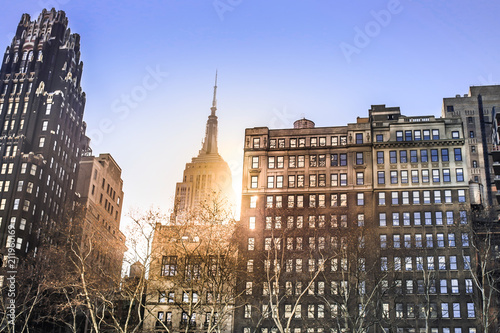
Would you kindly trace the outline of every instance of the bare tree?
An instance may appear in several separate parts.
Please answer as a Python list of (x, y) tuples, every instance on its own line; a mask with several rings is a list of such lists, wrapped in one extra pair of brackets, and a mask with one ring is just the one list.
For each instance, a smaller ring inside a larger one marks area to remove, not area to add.
[[(191, 329), (203, 329), (209, 332), (218, 332), (230, 330), (236, 296), (235, 292), (237, 249), (234, 237), (235, 222), (229, 207), (222, 196), (214, 194), (197, 208), (182, 216), (173, 216), (165, 225), (157, 224), (155, 228), (154, 261), (149, 275), (148, 296), (148, 315), (152, 316), (148, 323), (148, 329), (155, 325), (168, 331), (173, 329), (187, 332)], [(156, 315), (152, 309), (157, 309)]]

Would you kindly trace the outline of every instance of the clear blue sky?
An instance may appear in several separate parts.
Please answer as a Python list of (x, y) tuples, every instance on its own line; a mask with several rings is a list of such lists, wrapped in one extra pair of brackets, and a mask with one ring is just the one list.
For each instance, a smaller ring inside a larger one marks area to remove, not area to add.
[[(84, 66), (82, 87), (87, 94), (85, 116), (94, 154), (110, 152), (123, 169), (125, 208), (145, 208), (154, 205), (167, 209), (171, 206), (176, 182), (181, 180), (184, 166), (200, 149), (211, 101), (215, 69), (219, 71), (218, 107), (220, 152), (233, 169), (233, 182), (237, 192), (241, 192), (241, 171), (244, 128), (258, 126), (281, 128), (291, 127), (294, 120), (304, 116), (316, 122), (317, 126), (344, 125), (366, 115), (371, 104), (399, 105), (404, 115), (440, 115), (442, 98), (467, 93), (469, 85), (500, 83), (500, 45), (498, 37), (498, 16), (500, 5), (497, 1), (390, 0), (329, 1), (325, 0), (294, 1), (232, 0), (155, 0), (149, 1), (109, 0), (18, 0), (3, 2), (0, 24), (0, 46), (4, 48), (9, 44), (22, 13), (29, 13), (34, 20), (45, 6), (66, 11), (71, 31), (81, 34), (81, 49)], [(156, 81), (149, 72), (156, 72)]]

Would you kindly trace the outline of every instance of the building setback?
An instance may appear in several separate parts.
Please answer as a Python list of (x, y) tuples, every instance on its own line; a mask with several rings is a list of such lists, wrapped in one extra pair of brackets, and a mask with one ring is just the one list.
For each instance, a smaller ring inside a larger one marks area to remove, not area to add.
[(317, 128), (312, 121), (305, 119), (295, 121), (293, 129), (248, 128), (245, 132), (240, 250), (242, 283), (239, 291), (243, 296), (235, 311), (235, 332), (321, 332), (426, 332), (439, 333), (478, 332), (476, 293), (469, 267), (475, 263), (470, 246), (471, 226), (469, 214), (469, 171), (465, 159), (465, 135), (460, 118), (408, 117), (401, 115), (399, 108), (373, 105), (368, 116), (346, 126)]
[[(28, 14), (23, 14), (12, 43), (5, 51), (0, 72), (0, 154), (1, 158), (0, 181), (0, 252), (6, 255), (6, 245), (14, 243), (17, 257), (36, 256), (41, 239), (50, 242), (50, 231), (61, 226), (66, 209), (72, 207), (79, 166), (79, 159), (87, 144), (83, 119), (85, 95), (80, 86), (83, 65), (80, 59), (80, 36), (70, 32), (64, 11), (49, 11), (45, 10), (32, 22)], [(9, 227), (14, 227), (15, 236), (6, 234)]]

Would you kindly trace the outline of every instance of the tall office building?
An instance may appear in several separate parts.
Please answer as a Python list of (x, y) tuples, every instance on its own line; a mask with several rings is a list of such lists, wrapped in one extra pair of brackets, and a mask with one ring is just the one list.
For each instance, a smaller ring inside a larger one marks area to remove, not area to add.
[(218, 151), (217, 137), (218, 135), (218, 118), (216, 114), (217, 108), (216, 92), (217, 88), (217, 78), (216, 76), (211, 112), (207, 120), (205, 137), (200, 151), (197, 157), (192, 158), (191, 162), (187, 163), (183, 175), (183, 181), (178, 183), (176, 187), (174, 207), (174, 214), (178, 217), (197, 207), (211, 196), (215, 194), (227, 200), (229, 205), (233, 205), (235, 201), (234, 191), (232, 187), (232, 182), (231, 171), (227, 163), (221, 156)]
[(312, 120), (299, 119), (291, 129), (271, 129), (264, 127), (246, 129), (242, 193), (241, 232), (241, 283), (239, 291), (243, 296), (235, 311), (235, 331), (244, 333), (285, 331), (297, 333), (348, 332), (459, 333), (478, 332), (477, 293), (469, 267), (474, 264), (474, 252), (470, 245), (469, 194), (469, 175), (464, 153), (465, 135), (460, 118), (408, 117), (401, 115), (399, 108), (376, 105), (369, 110), (369, 116), (346, 126), (317, 128)]
[[(79, 166), (79, 160), (86, 143), (85, 130), (86, 126), (83, 120), (85, 95), (80, 85), (83, 65), (80, 59), (80, 36), (70, 32), (65, 12), (52, 10), (44, 10), (35, 21), (27, 14), (23, 14), (11, 44), (4, 53), (0, 73), (0, 154), (1, 158), (0, 181), (0, 254), (6, 254), (8, 246), (12, 244), (18, 256), (35, 256), (42, 240), (48, 241), (50, 231), (61, 226), (67, 208), (72, 208)], [(8, 234), (9, 229), (16, 232)]]
[(120, 282), (123, 257), (126, 250), (125, 236), (120, 230), (120, 224), (124, 193), (122, 189), (123, 183), (121, 176), (121, 169), (110, 154), (101, 154), (97, 157), (88, 155), (81, 158), (76, 190), (79, 195), (79, 201), (85, 210), (78, 234), (79, 246), (87, 251), (92, 246), (92, 261), (90, 265), (96, 275), (101, 276), (103, 280), (118, 286)]
[(493, 208), (494, 210), (498, 209), (498, 201), (495, 199), (497, 190), (494, 180), (493, 163), (491, 156), (495, 137), (494, 132), (497, 130), (493, 127), (494, 115), (500, 106), (500, 85), (494, 85), (490, 86), (470, 86), (468, 94), (456, 95), (456, 97), (448, 98), (443, 98), (442, 117), (448, 118), (453, 117), (458, 117), (462, 119), (464, 128), (465, 141), (464, 158), (468, 163), (465, 167), (469, 169), (469, 181), (474, 184), (474, 195), (472, 204), (488, 209)]

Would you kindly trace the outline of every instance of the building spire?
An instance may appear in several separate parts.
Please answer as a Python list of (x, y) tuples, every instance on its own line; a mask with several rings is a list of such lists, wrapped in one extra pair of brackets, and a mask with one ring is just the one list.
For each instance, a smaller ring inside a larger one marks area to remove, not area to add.
[(215, 82), (214, 89), (213, 100), (211, 109), (213, 117), (214, 115), (215, 117), (215, 112), (217, 109), (216, 90), (217, 92), (217, 71), (216, 69)]
[(200, 155), (203, 154), (218, 154), (217, 140), (218, 122), (216, 114), (217, 106), (216, 92), (217, 90), (217, 70), (216, 70), (214, 90), (212, 105), (211, 110), (211, 114), (208, 118), (206, 129), (205, 137), (202, 148), (200, 151)]

